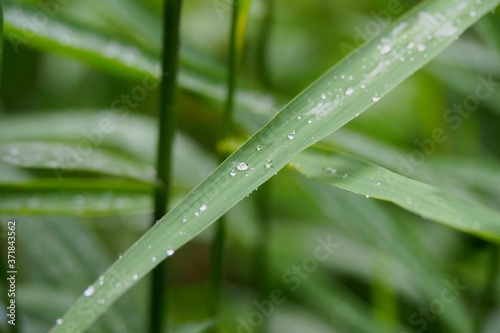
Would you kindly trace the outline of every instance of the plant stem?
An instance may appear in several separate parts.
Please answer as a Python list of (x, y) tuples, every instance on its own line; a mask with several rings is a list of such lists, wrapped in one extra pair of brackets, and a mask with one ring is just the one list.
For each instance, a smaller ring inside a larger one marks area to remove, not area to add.
[(228, 62), (227, 85), (227, 92), (224, 110), (223, 127), (223, 140), (228, 138), (230, 135), (232, 125), (234, 104), (234, 96), (239, 64), (238, 57), (239, 53), (236, 46), (237, 42), (236, 40), (237, 36), (237, 27), (239, 15), (239, 0), (233, 0), (232, 5), (232, 12), (230, 34), (229, 41)]
[[(228, 60), (227, 83), (227, 94), (224, 109), (222, 129), (222, 140), (228, 139), (231, 135), (233, 121), (234, 99), (238, 74), (239, 64), (243, 42), (238, 46), (238, 28), (240, 15), (239, 0), (233, 0), (229, 41)], [(224, 248), (226, 240), (225, 220), (222, 216), (217, 223), (212, 246), (210, 272), (211, 302), (210, 315), (215, 318), (219, 316), (220, 308), (222, 287), (222, 283), (224, 275)], [(218, 325), (215, 324), (213, 331), (218, 332)], [(220, 156), (221, 160), (224, 160), (224, 156)]]
[[(253, 275), (255, 279), (254, 283), (258, 291), (258, 296), (259, 300), (268, 299), (270, 290), (268, 281), (269, 279), (268, 269), (269, 265), (269, 246), (271, 230), (270, 225), (270, 199), (271, 183), (269, 181), (261, 185), (255, 196), (255, 200), (257, 207), (258, 219), (257, 224), (258, 228), (258, 238), (254, 252), (254, 262)], [(267, 317), (264, 317), (264, 321), (259, 330), (261, 332), (266, 332)]]
[[(176, 84), (178, 64), (180, 19), (182, 0), (165, 0), (164, 7), (164, 20), (162, 66), (159, 107), (157, 161), (157, 186), (155, 190), (155, 201), (154, 224), (167, 213), (172, 183), (171, 171), (172, 165), (172, 154), (175, 129), (175, 120), (174, 105), (176, 90)], [(151, 333), (167, 332), (168, 326), (168, 301), (169, 295), (167, 291), (168, 275), (168, 262), (166, 261), (156, 268), (153, 272), (151, 291), (150, 328)]]
[(272, 84), (269, 68), (269, 44), (275, 12), (275, 5), (274, 0), (261, 0), (263, 9), (262, 10), (261, 24), (259, 25), (258, 32), (258, 37), (256, 45), (255, 60), (255, 64), (257, 77), (262, 84), (269, 88)]
[(1, 86), (3, 67), (3, 48), (4, 44), (3, 25), (3, 11), (2, 6), (0, 1), (0, 86)]
[(486, 317), (488, 313), (495, 305), (496, 298), (495, 297), (496, 286), (496, 282), (499, 272), (500, 248), (497, 244), (489, 244), (488, 255), (487, 261), (485, 266), (487, 273), (486, 281), (485, 286), (479, 300), (479, 306), (474, 324), (473, 332), (479, 333), (484, 331), (484, 326)]

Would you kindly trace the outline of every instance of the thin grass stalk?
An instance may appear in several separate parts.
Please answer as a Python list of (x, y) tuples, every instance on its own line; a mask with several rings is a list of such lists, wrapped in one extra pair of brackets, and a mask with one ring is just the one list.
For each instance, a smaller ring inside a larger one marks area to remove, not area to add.
[[(225, 140), (231, 136), (233, 122), (234, 100), (241, 56), (242, 44), (238, 45), (238, 29), (240, 24), (245, 23), (240, 21), (240, 0), (233, 0), (229, 41), (228, 59), (227, 84), (226, 88), (227, 92), (224, 108), (222, 130), (222, 140)], [(210, 315), (214, 318), (218, 319), (220, 311), (222, 288), (225, 270), (224, 265), (224, 249), (226, 241), (226, 230), (224, 217), (221, 217), (217, 224), (211, 251), (210, 278), (211, 293), (210, 306)], [(218, 331), (217, 322), (213, 329), (214, 333)], [(219, 156), (222, 161), (226, 156)]]
[(261, 22), (258, 28), (255, 56), (255, 63), (257, 79), (265, 86), (268, 87), (272, 87), (272, 81), (269, 68), (270, 68), (269, 61), (269, 47), (272, 29), (275, 16), (275, 0), (261, 0), (262, 4), (261, 18)]
[[(155, 190), (155, 199), (154, 224), (167, 213), (172, 185), (172, 154), (175, 129), (175, 114), (174, 110), (179, 56), (179, 31), (182, 0), (165, 0), (164, 7), (164, 27), (163, 36), (162, 69), (160, 92), (158, 131), (157, 164), (157, 186)], [(168, 289), (168, 261), (165, 262), (156, 267), (153, 273), (151, 289), (150, 316), (150, 333), (168, 332), (168, 315), (168, 300), (169, 296)]]
[[(254, 283), (258, 291), (258, 299), (267, 299), (270, 291), (269, 280), (269, 249), (271, 230), (271, 211), (270, 198), (272, 185), (272, 180), (262, 184), (255, 196), (255, 201), (257, 206), (258, 218), (257, 222), (259, 234), (254, 253), (254, 267), (253, 269)], [(261, 84), (267, 87), (272, 86), (269, 65), (269, 43), (274, 17), (274, 0), (261, 0), (263, 7), (261, 21), (258, 31), (255, 59), (255, 64), (257, 77)], [(263, 324), (259, 327), (259, 331), (263, 333), (267, 331), (267, 317), (265, 316)]]
[[(270, 196), (271, 192), (271, 182), (268, 181), (261, 186), (255, 195), (255, 199), (257, 206), (258, 219), (257, 223), (259, 236), (254, 249), (254, 263), (253, 271), (254, 283), (257, 289), (257, 295), (259, 300), (268, 299), (270, 291), (269, 278), (269, 250), (271, 230), (270, 218), (271, 214)], [(265, 316), (262, 324), (257, 331), (263, 332), (267, 332), (267, 316)]]
[(472, 332), (480, 333), (485, 331), (485, 324), (488, 313), (495, 308), (497, 300), (495, 296), (496, 294), (496, 283), (500, 270), (499, 266), (500, 254), (500, 247), (495, 244), (489, 244), (488, 255), (484, 268), (486, 272), (486, 280), (483, 291), (478, 302), (478, 308)]
[(4, 44), (3, 23), (3, 11), (2, 6), (0, 1), (0, 85), (1, 87), (3, 68), (3, 48)]

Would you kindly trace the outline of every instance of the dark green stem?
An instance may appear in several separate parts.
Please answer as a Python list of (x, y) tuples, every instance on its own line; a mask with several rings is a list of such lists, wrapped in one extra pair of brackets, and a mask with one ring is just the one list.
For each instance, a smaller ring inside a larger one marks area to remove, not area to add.
[[(232, 5), (232, 15), (229, 41), (226, 102), (224, 109), (222, 129), (222, 140), (230, 138), (233, 120), (234, 98), (238, 73), (239, 61), (239, 51), (236, 46), (237, 28), (239, 13), (238, 4), (239, 0), (233, 0)], [(212, 246), (210, 270), (210, 284), (211, 288), (210, 307), (210, 315), (217, 320), (212, 332), (218, 332), (218, 318), (220, 310), (222, 287), (224, 276), (224, 248), (226, 240), (225, 219), (221, 218), (216, 225), (216, 229)], [(223, 156), (219, 156), (223, 160)]]
[[(258, 223), (259, 233), (254, 254), (254, 274), (259, 299), (268, 299), (270, 289), (269, 282), (269, 265), (268, 261), (269, 255), (269, 246), (271, 231), (270, 203), (271, 181), (268, 181), (261, 186), (255, 197), (259, 219)], [(274, 0), (263, 0), (263, 14), (261, 22), (258, 28), (258, 35), (255, 58), (255, 62), (257, 77), (264, 86), (271, 87), (271, 81), (269, 69), (269, 44), (274, 16)], [(267, 322), (264, 321), (260, 328), (260, 332), (267, 332)]]
[(236, 82), (238, 74), (238, 69), (239, 65), (238, 56), (239, 52), (236, 46), (236, 36), (239, 13), (238, 6), (239, 0), (233, 0), (232, 5), (233, 5), (232, 14), (229, 43), (228, 61), (227, 84), (227, 93), (224, 111), (223, 126), (223, 139), (227, 139), (230, 135), (232, 123), (234, 104), (234, 95), (236, 87)]
[[(270, 291), (268, 270), (269, 266), (268, 257), (269, 259), (269, 249), (271, 229), (270, 218), (270, 199), (271, 183), (268, 181), (260, 186), (259, 190), (255, 193), (255, 200), (257, 207), (258, 219), (257, 223), (258, 229), (258, 238), (254, 252), (254, 270), (253, 268), (254, 283), (258, 291), (258, 299), (263, 300), (268, 299)], [(260, 327), (259, 332), (266, 332), (267, 317), (264, 317), (264, 322)]]
[(3, 25), (3, 11), (2, 6), (0, 1), (0, 86), (1, 86), (3, 67), (3, 48), (4, 44)]
[[(179, 34), (180, 16), (182, 0), (165, 0), (164, 7), (164, 21), (162, 67), (159, 107), (157, 161), (157, 186), (155, 190), (155, 201), (154, 224), (167, 213), (172, 185), (171, 171), (173, 158), (172, 154), (175, 129), (175, 118), (174, 105), (176, 93), (179, 45)], [(168, 324), (168, 300), (169, 296), (167, 288), (168, 280), (168, 262), (163, 262), (153, 272), (151, 291), (150, 328), (151, 333), (167, 332)]]
[[(224, 250), (226, 238), (226, 234), (225, 221), (224, 217), (221, 217), (216, 225), (216, 229), (212, 246), (210, 270), (210, 284), (211, 288), (210, 307), (210, 313), (211, 317), (216, 318), (218, 317), (220, 310), (222, 287), (224, 276)], [(217, 328), (217, 319), (215, 325)], [(216, 333), (217, 329), (214, 330)]]
[(479, 307), (477, 311), (476, 319), (474, 325), (473, 332), (478, 333), (484, 331), (485, 320), (488, 314), (495, 305), (496, 299), (496, 282), (499, 272), (500, 248), (497, 244), (489, 244), (488, 256), (485, 267), (487, 272), (486, 283), (478, 303)]
[(274, 0), (262, 0), (262, 4), (263, 8), (262, 13), (261, 22), (258, 28), (257, 40), (256, 44), (255, 63), (257, 77), (262, 84), (269, 88), (272, 84), (269, 68), (269, 46), (275, 11), (274, 6), (275, 8)]

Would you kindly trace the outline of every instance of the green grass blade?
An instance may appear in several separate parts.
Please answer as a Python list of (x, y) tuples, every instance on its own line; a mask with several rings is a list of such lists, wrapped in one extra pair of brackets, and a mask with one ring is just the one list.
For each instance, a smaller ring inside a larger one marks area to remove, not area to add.
[(152, 209), (152, 187), (135, 183), (118, 180), (98, 179), (65, 179), (62, 183), (56, 178), (35, 180), (0, 184), (0, 214), (33, 215), (104, 215), (134, 213), (150, 213)]
[(453, 194), (445, 190), (410, 179), (370, 163), (337, 153), (308, 150), (302, 153), (294, 159), (293, 166), (298, 170), (309, 177), (368, 197), (375, 198), (392, 202), (410, 211), (448, 226), (452, 228), (495, 241), (500, 241), (500, 212)]
[(66, 178), (71, 177), (72, 173), (76, 171), (81, 172), (87, 172), (137, 180), (152, 183), (154, 182), (155, 171), (150, 165), (140, 162), (128, 157), (100, 147), (94, 146), (88, 142), (74, 144), (70, 143), (36, 141), (34, 142), (22, 142), (0, 143), (0, 163), (12, 166), (26, 168), (48, 169), (53, 171), (52, 176), (58, 178), (61, 183)]
[[(500, 0), (484, 0), (480, 3), (453, 0), (428, 1), (414, 9), (392, 28), (365, 46), (328, 72), (293, 100), (274, 118), (222, 164), (190, 194), (164, 217), (126, 252), (121, 260), (114, 263), (105, 274), (101, 284), (97, 281), (88, 288), (63, 317), (63, 324), (53, 327), (52, 332), (64, 332), (71, 328), (76, 333), (86, 329), (114, 303), (117, 299), (160, 262), (198, 234), (287, 164), (298, 153), (337, 129), (361, 113), (431, 59), (452, 42), (468, 27), (499, 4)], [(409, 45), (409, 41), (414, 41), (415, 46)], [(89, 309), (84, 317), (80, 314)]]

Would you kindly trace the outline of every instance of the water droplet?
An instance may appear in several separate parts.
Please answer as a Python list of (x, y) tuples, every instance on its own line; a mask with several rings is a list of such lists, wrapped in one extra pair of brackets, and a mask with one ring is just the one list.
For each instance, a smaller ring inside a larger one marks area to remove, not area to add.
[(475, 11), (472, 11), (469, 13), (470, 17), (474, 17), (478, 15), (477, 14)]
[(206, 206), (208, 205), (202, 204), (199, 209), (200, 211), (201, 212), (206, 211), (208, 207)]
[(387, 44), (384, 44), (380, 49), (380, 53), (383, 55), (388, 53), (390, 52), (392, 48), (391, 45)]
[(344, 174), (343, 174), (342, 178), (344, 179), (348, 178), (348, 174), (346, 173)]
[(365, 196), (368, 200), (370, 197), (370, 195), (365, 195)]
[(293, 140), (294, 139), (296, 134), (295, 130), (293, 131), (289, 134), (288, 133), (287, 137), (289, 140)]
[(230, 172), (230, 176), (234, 177), (236, 174), (235, 170), (233, 168)]
[(187, 218), (185, 217), (183, 217), (182, 220), (183, 223), (186, 223), (187, 222)]
[(345, 75), (342, 74), (340, 77), (342, 78), (340, 79), (345, 79)]
[(363, 90), (364, 88), (365, 90), (366, 86), (365, 84), (361, 84), (360, 86)]
[(166, 252), (167, 256), (171, 256), (176, 252), (172, 249), (168, 249)]
[(379, 181), (376, 185), (376, 186), (380, 186), (381, 184)]
[(137, 273), (133, 275), (132, 278), (134, 281), (138, 280), (139, 277)]
[(157, 259), (154, 255), (151, 259), (152, 262), (155, 262)]
[(381, 99), (380, 98), (379, 96), (373, 96), (372, 98), (372, 102), (376, 103), (377, 102)]
[(302, 118), (299, 114), (297, 117), (298, 120), (301, 120)]
[(411, 41), (413, 42), (408, 43), (407, 48), (410, 49), (414, 48), (415, 46), (415, 42)]
[(326, 94), (322, 93), (324, 94), (321, 94), (321, 99), (325, 100), (326, 98)]
[(261, 146), (259, 145), (257, 145), (256, 148), (257, 151), (260, 151), (261, 150)]
[(351, 80), (353, 80), (353, 76), (351, 75), (349, 75), (348, 79)]
[(87, 297), (89, 297), (93, 295), (95, 291), (95, 288), (93, 286), (89, 286), (84, 292), (84, 296)]
[(426, 46), (423, 44), (418, 44), (417, 46), (417, 50), (420, 52), (422, 52), (426, 50)]
[(60, 318), (56, 320), (56, 324), (59, 325), (61, 325), (63, 323), (63, 319), (60, 319)]
[(104, 281), (104, 276), (100, 276), (98, 280), (98, 283), (101, 287), (103, 285)]
[(249, 167), (247, 163), (243, 162), (239, 162), (236, 167), (238, 170), (243, 171), (248, 170)]
[(326, 170), (327, 173), (336, 174), (337, 172), (337, 170), (335, 168), (327, 167)]
[(267, 159), (264, 165), (266, 169), (267, 167), (268, 169), (273, 167), (273, 163), (271, 159)]
[(349, 96), (353, 94), (354, 93), (354, 89), (352, 87), (348, 87), (345, 92), (346, 95)]

